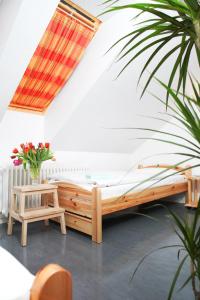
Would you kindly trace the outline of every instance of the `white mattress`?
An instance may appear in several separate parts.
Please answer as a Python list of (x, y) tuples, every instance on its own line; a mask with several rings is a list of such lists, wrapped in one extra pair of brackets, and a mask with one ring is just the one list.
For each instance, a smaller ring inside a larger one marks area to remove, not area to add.
[(135, 192), (142, 191), (148, 188), (152, 188), (155, 187), (168, 185), (176, 183), (186, 182), (184, 176), (180, 175), (175, 175), (172, 177), (170, 177), (158, 182), (154, 180), (141, 184), (141, 182), (135, 182), (131, 184), (124, 184), (113, 186), (102, 188), (101, 189), (101, 194), (102, 200), (103, 200), (114, 197), (119, 197), (128, 192)]
[(35, 277), (13, 256), (11, 254), (1, 247), (0, 248), (0, 269), (1, 267), (0, 274), (0, 299), (3, 300), (30, 300), (30, 290), (33, 283)]
[(121, 184), (127, 184), (145, 180), (157, 180), (162, 178), (168, 175), (171, 175), (175, 173), (175, 171), (171, 169), (169, 170), (161, 168), (148, 168), (146, 169), (136, 169), (129, 171), (123, 171), (101, 172), (92, 172), (88, 173), (80, 172), (63, 172), (65, 173), (51, 175), (48, 179), (55, 181), (65, 181), (71, 183), (80, 185), (89, 184), (94, 184), (100, 186), (98, 187), (103, 187)]
[[(149, 188), (159, 186), (163, 186), (171, 184), (176, 183), (186, 182), (184, 175), (174, 175), (164, 179), (161, 178), (157, 179), (150, 180), (145, 177), (142, 181), (142, 176), (140, 176), (140, 180), (139, 180), (135, 177), (131, 178), (127, 180), (116, 180), (111, 183), (110, 182), (106, 184), (105, 185), (105, 181), (100, 184), (95, 185), (90, 183), (91, 184), (83, 184), (74, 181), (73, 183), (82, 188), (86, 190), (90, 191), (96, 186), (100, 188), (101, 188), (101, 192), (102, 200), (108, 199), (109, 198), (122, 196), (124, 194), (130, 191), (131, 192), (143, 190), (147, 188)], [(140, 183), (145, 180), (147, 180), (148, 181), (142, 184)], [(70, 182), (67, 180), (62, 180), (62, 182)], [(148, 174), (148, 178), (150, 177)], [(158, 180), (162, 179), (161, 181)]]

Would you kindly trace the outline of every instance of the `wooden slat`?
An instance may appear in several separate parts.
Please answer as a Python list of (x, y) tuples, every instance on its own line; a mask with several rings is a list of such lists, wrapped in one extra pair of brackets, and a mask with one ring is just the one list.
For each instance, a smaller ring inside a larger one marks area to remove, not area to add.
[[(65, 212), (65, 218), (66, 226), (82, 232), (89, 235), (92, 235), (92, 223), (91, 219), (86, 218), (67, 212)], [(59, 223), (60, 223), (59, 219), (57, 218), (54, 219), (54, 220)]]
[(92, 192), (80, 187), (81, 186), (77, 185), (70, 183), (72, 184), (65, 182), (57, 182), (54, 184), (58, 184), (59, 186), (59, 190), (63, 189), (61, 188), (66, 189), (66, 187), (68, 191), (74, 192), (78, 194), (82, 194), (90, 196), (92, 195)]
[(58, 189), (56, 185), (46, 184), (39, 184), (37, 185), (31, 185), (15, 186), (13, 187), (13, 191), (16, 192), (30, 192), (41, 191), (48, 190), (46, 191)]
[(91, 219), (84, 218), (79, 216), (75, 216), (75, 215), (69, 213), (65, 213), (65, 217), (66, 223), (67, 226), (75, 229), (85, 233), (89, 235), (92, 235), (92, 228)]
[(32, 211), (25, 212), (25, 213), (20, 215), (21, 218), (25, 220), (25, 219), (29, 219), (36, 218), (44, 216), (49, 215), (49, 219), (50, 217), (50, 215), (64, 212), (64, 209), (57, 207), (59, 208), (50, 207), (48, 208), (46, 208), (38, 210), (33, 209)]
[(102, 241), (102, 207), (101, 192), (100, 188), (93, 188), (93, 195), (92, 208), (93, 212), (92, 217), (92, 239), (94, 242), (101, 243)]
[(190, 167), (189, 165), (184, 167), (180, 166), (165, 164), (160, 164), (148, 165), (144, 165), (140, 164), (139, 166), (138, 164), (138, 169), (151, 168), (159, 168), (170, 169), (181, 172), (181, 170), (183, 175), (184, 173), (187, 177), (191, 176), (192, 172), (191, 169), (187, 170), (183, 170)]
[(162, 198), (188, 191), (187, 190), (187, 183), (179, 183), (179, 184), (164, 186), (154, 188), (146, 190), (143, 192), (137, 192), (128, 194), (122, 197), (108, 199), (102, 201), (102, 214), (104, 215), (108, 214), (125, 209), (149, 202), (161, 199)]
[(200, 177), (198, 176), (193, 176), (188, 179), (188, 198), (185, 206), (187, 207), (196, 208), (198, 207), (199, 197), (200, 193), (199, 188), (200, 190)]
[(63, 208), (65, 208), (65, 210), (82, 216), (87, 216), (85, 217), (91, 218), (92, 214), (92, 205), (87, 203), (82, 202), (78, 200), (69, 200), (65, 198), (64, 199), (60, 198), (59, 199), (59, 205)]
[(69, 199), (74, 199), (88, 201), (88, 202), (91, 201), (91, 193), (89, 194), (78, 191), (73, 190), (69, 189), (67, 189), (67, 193), (66, 194), (66, 189), (60, 188), (59, 189), (59, 197), (65, 198), (65, 197)]

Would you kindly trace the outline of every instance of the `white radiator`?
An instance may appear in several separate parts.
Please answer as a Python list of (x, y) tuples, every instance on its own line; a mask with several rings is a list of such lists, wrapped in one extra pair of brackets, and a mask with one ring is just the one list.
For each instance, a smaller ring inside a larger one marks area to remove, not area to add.
[[(30, 174), (28, 170), (25, 171), (22, 166), (20, 167), (9, 167), (5, 169), (0, 169), (0, 177), (1, 183), (0, 181), (1, 186), (0, 193), (0, 213), (1, 213), (6, 216), (8, 215), (9, 202), (10, 202), (11, 191), (14, 186), (31, 184), (31, 179)], [(41, 181), (47, 179), (50, 177), (54, 174), (71, 173), (79, 173), (86, 172), (89, 170), (86, 168), (71, 168), (63, 166), (53, 165), (55, 166), (46, 166), (41, 168), (40, 182), (43, 182)], [(30, 197), (26, 203), (27, 203), (27, 207), (35, 207), (39, 205), (40, 203), (40, 197), (38, 196), (33, 196), (35, 197)]]

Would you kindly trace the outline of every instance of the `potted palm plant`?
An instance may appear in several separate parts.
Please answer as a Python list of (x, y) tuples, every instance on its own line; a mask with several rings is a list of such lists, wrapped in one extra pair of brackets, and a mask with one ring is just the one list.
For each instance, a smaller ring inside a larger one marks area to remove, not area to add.
[[(111, 48), (122, 41), (128, 40), (119, 53), (118, 60), (121, 60), (132, 55), (121, 71), (119, 75), (133, 62), (141, 55), (150, 49), (152, 49), (139, 76), (139, 80), (152, 62), (156, 62), (152, 72), (151, 72), (143, 89), (141, 97), (143, 96), (153, 78), (170, 56), (177, 52), (177, 56), (170, 73), (168, 83), (165, 84), (158, 80), (161, 85), (166, 91), (166, 102), (156, 96), (157, 99), (167, 106), (168, 111), (165, 113), (173, 118), (178, 125), (183, 127), (189, 135), (189, 139), (185, 138), (184, 135), (175, 134), (171, 132), (146, 128), (137, 128), (137, 130), (152, 131), (162, 136), (149, 138), (149, 139), (178, 146), (181, 150), (177, 154), (185, 156), (190, 160), (195, 159), (198, 161), (191, 168), (200, 166), (200, 86), (199, 81), (195, 80), (190, 77), (193, 91), (192, 96), (187, 95), (186, 90), (186, 84), (189, 77), (188, 72), (190, 64), (192, 50), (196, 53), (197, 62), (200, 67), (200, 0), (155, 0), (119, 6), (114, 6), (121, 0), (107, 0), (102, 3), (109, 5), (105, 13), (118, 11), (126, 9), (137, 9), (142, 15), (147, 13), (153, 16), (152, 18), (148, 16), (146, 20), (138, 24), (137, 28), (123, 37), (114, 44)], [(184, 288), (191, 281), (195, 300), (200, 300), (200, 213), (200, 200), (198, 207), (195, 212), (193, 220), (189, 222), (188, 220), (178, 216), (171, 209), (169, 212), (176, 226), (175, 231), (180, 241), (180, 245), (165, 246), (161, 248), (174, 247), (178, 247), (178, 258), (180, 259), (180, 253), (184, 253), (173, 279), (168, 296), (168, 300), (172, 299), (173, 294), (177, 280), (184, 265), (189, 258), (190, 262), (190, 275), (180, 288)], [(165, 50), (162, 58), (158, 61), (158, 54), (173, 40), (173, 47), (169, 50)], [(132, 277), (134, 277), (139, 267), (148, 255), (148, 253), (139, 263)], [(175, 90), (171, 89), (177, 75), (178, 78)], [(171, 97), (172, 107), (168, 102), (170, 96)]]
[[(157, 79), (158, 83), (169, 93), (171, 100), (175, 104), (174, 106), (168, 105), (168, 111), (164, 113), (172, 118), (171, 123), (187, 132), (190, 138), (190, 139), (185, 138), (183, 135), (161, 130), (146, 128), (132, 128), (134, 129), (144, 131), (150, 131), (159, 135), (157, 137), (143, 138), (141, 139), (149, 139), (157, 143), (157, 141), (174, 145), (180, 148), (180, 150), (174, 154), (186, 157), (190, 160), (196, 160), (196, 163), (186, 169), (200, 167), (200, 83), (190, 77), (193, 91), (193, 96), (184, 95), (180, 93), (177, 95), (175, 91)], [(180, 217), (171, 210), (167, 208), (176, 226), (175, 232), (181, 243), (177, 245), (163, 246), (159, 250), (167, 248), (176, 247), (178, 250), (178, 258), (180, 261), (176, 272), (172, 281), (168, 296), (168, 300), (172, 299), (173, 294), (178, 278), (185, 263), (189, 260), (190, 264), (190, 274), (186, 281), (182, 285), (181, 289), (191, 282), (195, 300), (200, 300), (200, 220), (200, 200), (193, 218), (186, 218)], [(132, 278), (135, 276), (141, 264), (152, 252), (143, 257), (136, 268)], [(157, 96), (155, 97), (165, 105), (165, 100), (164, 102)], [(164, 177), (162, 180), (173, 175), (171, 174)], [(168, 122), (163, 117), (162, 120)], [(183, 256), (179, 255), (182, 251)]]

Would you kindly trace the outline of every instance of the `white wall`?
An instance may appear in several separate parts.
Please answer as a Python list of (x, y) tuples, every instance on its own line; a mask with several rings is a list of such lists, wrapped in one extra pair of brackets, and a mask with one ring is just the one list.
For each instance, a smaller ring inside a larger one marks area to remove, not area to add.
[[(21, 143), (32, 142), (36, 144), (47, 141), (44, 135), (44, 116), (35, 114), (25, 113), (10, 110), (6, 112), (0, 125), (0, 133), (1, 147), (0, 151), (1, 161), (0, 166), (2, 166), (13, 163), (9, 156), (13, 154), (12, 153), (13, 148), (17, 147), (18, 148)], [(129, 165), (130, 158), (128, 155), (124, 154), (107, 153), (81, 152), (57, 151), (54, 146), (53, 149), (56, 159), (56, 164), (66, 166), (70, 168), (87, 168), (91, 170), (112, 170), (127, 169)], [(55, 163), (51, 163), (51, 165), (55, 164)]]
[[(131, 28), (131, 25), (129, 21), (130, 17), (129, 12), (114, 16), (110, 21), (110, 19), (101, 25), (95, 36), (87, 48), (81, 61), (70, 79), (66, 84), (48, 109), (45, 120), (45, 133), (48, 138), (53, 141), (59, 131), (68, 126), (69, 119), (83, 100), (87, 97), (87, 95), (94, 85), (105, 71), (110, 67), (119, 50), (117, 47), (112, 51), (106, 55), (105, 54), (108, 49), (117, 39)], [(113, 32), (113, 25), (115, 29)]]
[[(0, 89), (0, 97), (1, 101), (0, 114), (0, 122), (22, 77), (25, 70), (41, 38), (54, 12), (58, 2), (58, 0), (39, 0), (31, 1), (23, 0), (18, 10), (16, 10), (16, 14), (15, 21), (12, 27), (8, 38), (6, 39), (0, 59), (0, 80), (1, 84)], [(8, 18), (9, 11), (5, 9), (4, 19)], [(11, 0), (14, 2), (19, 0)]]
[(5, 164), (11, 163), (10, 155), (12, 154), (12, 150), (17, 147), (22, 143), (30, 142), (37, 143), (44, 140), (44, 117), (39, 115), (31, 115), (31, 114), (12, 111), (7, 111), (2, 120), (0, 124), (0, 136), (1, 146), (0, 148), (1, 166)]
[(62, 165), (62, 164), (66, 165), (70, 168), (86, 168), (90, 170), (98, 170), (102, 171), (115, 170), (125, 170), (129, 169), (130, 157), (130, 156), (126, 154), (110, 153), (85, 152), (80, 152), (60, 151), (56, 151), (55, 154), (56, 158), (56, 162), (60, 165)]
[(2, 0), (0, 3), (0, 29), (1, 27), (0, 34), (0, 56), (6, 44), (8, 38), (16, 19), (18, 13), (20, 9), (20, 6), (23, 0)]

